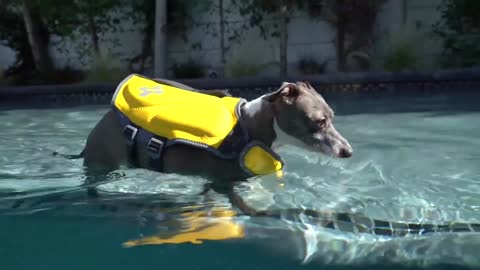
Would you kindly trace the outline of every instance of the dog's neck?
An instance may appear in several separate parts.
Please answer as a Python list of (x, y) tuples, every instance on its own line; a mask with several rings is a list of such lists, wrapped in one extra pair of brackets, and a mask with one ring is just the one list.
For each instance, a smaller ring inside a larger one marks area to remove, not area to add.
[(275, 140), (276, 134), (274, 127), (275, 118), (275, 114), (272, 103), (267, 101), (261, 97), (256, 99), (249, 102), (242, 106), (241, 111), (241, 118), (248, 132), (251, 139), (260, 141), (270, 147)]
[(275, 150), (285, 145), (293, 145), (302, 148), (306, 148), (304, 143), (283, 131), (279, 126), (272, 103), (265, 100), (264, 98), (260, 97), (245, 104), (241, 110), (241, 118), (245, 125), (252, 140), (258, 140)]

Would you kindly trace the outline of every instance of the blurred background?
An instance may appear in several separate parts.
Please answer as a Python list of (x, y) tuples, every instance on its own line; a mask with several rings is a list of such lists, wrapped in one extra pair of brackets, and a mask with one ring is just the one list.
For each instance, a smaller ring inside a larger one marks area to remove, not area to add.
[(178, 0), (80, 0), (0, 0), (0, 85), (65, 84), (81, 82), (115, 82), (132, 72), (159, 77), (178, 78), (201, 78), (284, 77), (317, 75), (326, 73), (370, 71), (417, 71), (472, 67), (480, 64), (480, 1), (476, 0), (271, 0), (204, 0), (200, 1)]

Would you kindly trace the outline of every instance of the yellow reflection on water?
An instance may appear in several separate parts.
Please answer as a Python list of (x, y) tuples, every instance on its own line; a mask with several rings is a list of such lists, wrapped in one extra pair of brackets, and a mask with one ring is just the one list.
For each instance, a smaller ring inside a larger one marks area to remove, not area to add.
[(244, 226), (233, 219), (237, 212), (224, 208), (215, 208), (208, 211), (194, 211), (181, 214), (181, 219), (182, 227), (188, 229), (182, 230), (177, 233), (166, 236), (160, 235), (149, 236), (138, 239), (130, 240), (123, 243), (123, 247), (132, 247), (146, 245), (175, 244), (185, 243), (200, 244), (205, 240), (222, 240), (239, 238), (243, 238), (245, 234)]

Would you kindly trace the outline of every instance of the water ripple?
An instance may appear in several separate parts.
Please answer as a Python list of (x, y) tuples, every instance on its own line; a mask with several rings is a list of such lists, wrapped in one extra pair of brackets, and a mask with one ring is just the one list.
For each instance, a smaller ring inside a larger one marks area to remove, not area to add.
[[(280, 151), (287, 164), (283, 179), (267, 176), (237, 185), (236, 189), (248, 204), (258, 209), (306, 208), (325, 211), (361, 213), (371, 218), (407, 222), (480, 222), (480, 169), (478, 165), (480, 154), (479, 140), (480, 126), (470, 125), (480, 117), (479, 113), (459, 114), (400, 113), (396, 114), (363, 114), (337, 117), (335, 124), (355, 149), (354, 157), (344, 160), (334, 160), (290, 147)], [(53, 156), (50, 152), (80, 153), (89, 130), (106, 109), (102, 107), (80, 112), (75, 109), (7, 111), (5, 115), (0, 115), (0, 144), (2, 155), (0, 159), (0, 213), (37, 215), (46, 212), (70, 216), (97, 216), (103, 218), (121, 218), (139, 224), (143, 235), (155, 234), (157, 229), (165, 227), (170, 232), (182, 229), (180, 214), (217, 208), (233, 210), (226, 197), (212, 192), (205, 196), (198, 196), (207, 180), (201, 178), (159, 174), (143, 170), (124, 170), (125, 176), (116, 176), (98, 187), (107, 197), (96, 200), (88, 199), (85, 192), (82, 160), (67, 160)], [(272, 250), (288, 249), (290, 253), (298, 252), (298, 259), (304, 262), (320, 262), (340, 264), (380, 263), (386, 262), (425, 266), (445, 262), (455, 262), (461, 265), (480, 267), (477, 249), (480, 245), (480, 235), (462, 234), (449, 234), (397, 239), (372, 235), (346, 233), (324, 228), (302, 216), (292, 220), (247, 218), (238, 214), (233, 220), (247, 229), (246, 239), (271, 239)]]

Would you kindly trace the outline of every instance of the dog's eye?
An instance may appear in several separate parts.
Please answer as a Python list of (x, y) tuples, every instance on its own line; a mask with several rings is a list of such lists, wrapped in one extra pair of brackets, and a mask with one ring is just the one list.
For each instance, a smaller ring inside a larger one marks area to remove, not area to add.
[(315, 121), (318, 127), (323, 128), (325, 128), (327, 124), (327, 119), (325, 118), (321, 118), (323, 119), (319, 119)]

